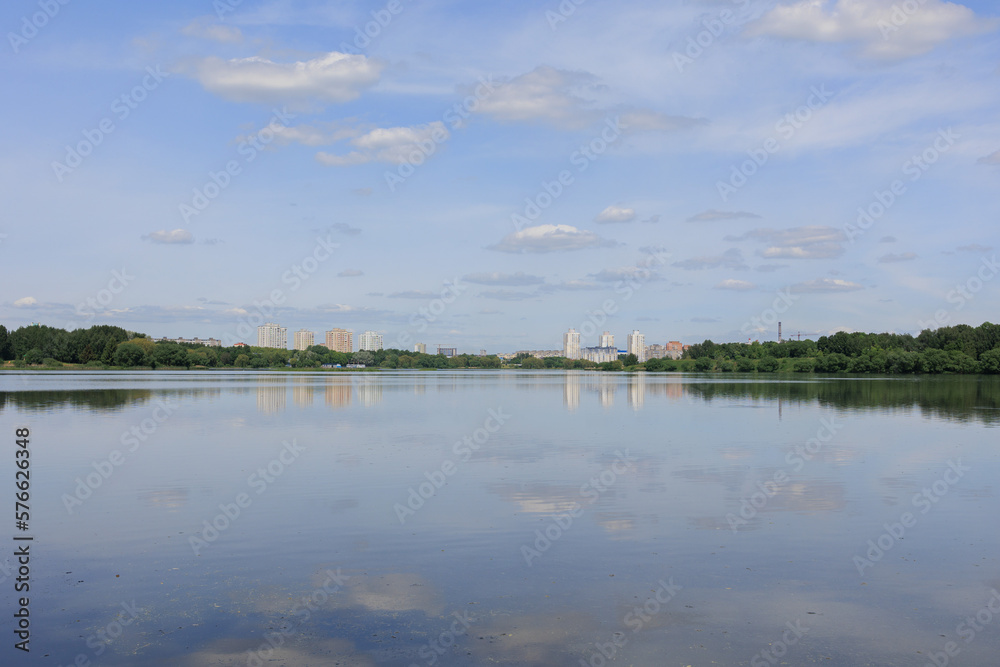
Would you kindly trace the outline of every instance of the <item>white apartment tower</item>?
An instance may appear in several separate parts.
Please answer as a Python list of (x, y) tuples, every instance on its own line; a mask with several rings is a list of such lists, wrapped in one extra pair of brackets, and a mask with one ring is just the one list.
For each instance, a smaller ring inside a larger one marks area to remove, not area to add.
[(571, 328), (563, 337), (563, 356), (568, 359), (580, 359), (580, 333)]
[(598, 347), (605, 348), (611, 348), (615, 347), (614, 335), (608, 331), (604, 331), (599, 338), (599, 343)]
[(315, 337), (314, 332), (303, 329), (294, 333), (294, 339), (293, 350), (305, 350), (314, 344)]
[(383, 350), (383, 340), (382, 335), (372, 331), (364, 331), (359, 337), (359, 350), (373, 351)]
[(640, 363), (646, 360), (644, 337), (638, 330), (633, 330), (633, 332), (628, 335), (627, 342), (627, 354), (635, 354)]
[(257, 346), (269, 348), (287, 349), (287, 329), (280, 326), (274, 323), (268, 322), (258, 327), (257, 332)]

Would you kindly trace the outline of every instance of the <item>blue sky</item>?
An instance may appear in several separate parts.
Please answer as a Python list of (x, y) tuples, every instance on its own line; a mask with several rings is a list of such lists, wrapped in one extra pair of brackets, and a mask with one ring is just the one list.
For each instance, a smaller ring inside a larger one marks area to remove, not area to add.
[(387, 345), (450, 344), (464, 351), (558, 348), (567, 328), (583, 329), (585, 346), (608, 328), (620, 343), (637, 327), (649, 342), (774, 339), (779, 318), (786, 334), (847, 330), (917, 332), (923, 327), (996, 320), (1000, 147), (1000, 19), (994, 3), (872, 0), (616, 2), (329, 2), (187, 1), (160, 3), (15, 1), (0, 10), (6, 40), (2, 49), (4, 214), (0, 221), (0, 321), (13, 328), (34, 321), (71, 328), (106, 322), (155, 335), (235, 339), (263, 318), (319, 333), (334, 327), (382, 331)]

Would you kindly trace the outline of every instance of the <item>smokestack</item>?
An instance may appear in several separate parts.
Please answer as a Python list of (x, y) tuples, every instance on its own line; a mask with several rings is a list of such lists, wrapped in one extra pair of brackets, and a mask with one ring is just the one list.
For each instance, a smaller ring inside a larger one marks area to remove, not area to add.
[(778, 325), (778, 341), (779, 343), (783, 342), (782, 335), (782, 324), (779, 320)]

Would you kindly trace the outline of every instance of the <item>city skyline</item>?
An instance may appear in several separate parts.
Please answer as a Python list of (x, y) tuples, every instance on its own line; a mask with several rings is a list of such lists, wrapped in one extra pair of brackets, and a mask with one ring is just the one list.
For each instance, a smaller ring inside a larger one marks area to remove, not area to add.
[(6, 218), (0, 222), (0, 320), (13, 329), (35, 321), (67, 329), (107, 323), (156, 336), (196, 336), (253, 343), (257, 324), (278, 320), (292, 332), (330, 321), (352, 331), (380, 331), (387, 346), (409, 349), (419, 340), (467, 349), (540, 349), (558, 346), (549, 333), (592, 326), (687, 341), (775, 340), (778, 319), (788, 335), (862, 331), (918, 332), (924, 328), (988, 321), (1000, 293), (996, 187), (1000, 166), (998, 6), (985, 0), (922, 0), (917, 13), (893, 16), (896, 0), (711, 0), (669, 4), (630, 0), (613, 3), (403, 3), (386, 15), (386, 3), (259, 0), (128, 5), (96, 0), (83, 12), (66, 7), (40, 27), (30, 23), (37, 6), (6, 4), (0, 9), (9, 51), (0, 66), (15, 104), (3, 109)]

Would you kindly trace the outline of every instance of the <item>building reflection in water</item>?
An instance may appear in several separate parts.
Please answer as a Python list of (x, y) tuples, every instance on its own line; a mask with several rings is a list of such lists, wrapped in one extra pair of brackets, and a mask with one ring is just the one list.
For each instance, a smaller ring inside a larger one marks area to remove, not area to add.
[(259, 411), (265, 414), (276, 414), (282, 412), (286, 409), (287, 392), (284, 384), (278, 385), (271, 384), (267, 385), (260, 385), (257, 389), (257, 407)]
[(608, 377), (605, 373), (599, 377), (598, 392), (601, 406), (606, 409), (613, 407), (617, 381), (617, 377)]
[(564, 405), (570, 412), (574, 411), (579, 407), (580, 397), (580, 383), (581, 379), (579, 374), (573, 373), (567, 373), (565, 377), (564, 392)]
[(293, 402), (298, 407), (307, 407), (313, 404), (315, 388), (313, 384), (314, 379), (310, 377), (296, 376), (293, 380)]
[(372, 407), (381, 402), (383, 389), (381, 378), (366, 373), (358, 378), (357, 392), (359, 401), (363, 407)]
[(636, 411), (641, 410), (644, 406), (646, 383), (645, 373), (633, 373), (628, 376), (628, 404)]
[(335, 409), (346, 407), (351, 404), (352, 392), (352, 382), (351, 377), (337, 374), (327, 378), (325, 389), (325, 401), (328, 406)]

